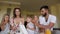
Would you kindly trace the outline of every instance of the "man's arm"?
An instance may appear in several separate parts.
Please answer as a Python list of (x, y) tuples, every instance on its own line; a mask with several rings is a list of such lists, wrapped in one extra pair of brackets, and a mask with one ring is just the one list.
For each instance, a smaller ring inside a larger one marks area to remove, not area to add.
[(45, 28), (43, 29), (47, 28), (45, 26), (40, 24), (33, 20), (32, 19), (32, 23), (36, 25), (36, 26), (40, 28)]
[(52, 16), (50, 21), (50, 25), (49, 23), (48, 28), (50, 28), (51, 29), (54, 25), (56, 22), (56, 16)]
[(51, 29), (54, 25), (56, 22), (56, 17), (54, 16), (52, 16), (50, 22), (50, 24), (46, 26), (47, 28)]
[(51, 29), (54, 25), (55, 24), (51, 22), (49, 25), (45, 25), (45, 27)]

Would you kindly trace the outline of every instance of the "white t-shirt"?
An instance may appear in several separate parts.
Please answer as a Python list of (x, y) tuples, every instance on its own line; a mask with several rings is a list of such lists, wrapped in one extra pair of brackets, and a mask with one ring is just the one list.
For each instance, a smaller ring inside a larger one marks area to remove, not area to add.
[(34, 28), (34, 24), (31, 22), (26, 25), (30, 27), (28, 28)]
[[(49, 14), (49, 16), (47, 21), (46, 23), (45, 17), (41, 16), (39, 16), (39, 20), (40, 24), (45, 25), (49, 25), (52, 21), (52, 23), (56, 23), (56, 16), (52, 15)], [(53, 27), (50, 29), (53, 30)]]
[(28, 29), (30, 28), (35, 28), (34, 27), (34, 24), (31, 22), (26, 25), (29, 27), (29, 28), (27, 28), (28, 34), (34, 34), (34, 30)]

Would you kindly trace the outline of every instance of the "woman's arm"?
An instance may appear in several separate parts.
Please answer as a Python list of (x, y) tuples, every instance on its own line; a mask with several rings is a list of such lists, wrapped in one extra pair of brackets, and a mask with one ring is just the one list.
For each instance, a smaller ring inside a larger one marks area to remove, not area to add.
[(10, 20), (10, 29), (14, 31), (18, 28), (14, 27), (14, 22), (13, 24), (14, 20), (12, 17)]
[(22, 33), (27, 34), (28, 34), (28, 33), (24, 25), (22, 23), (20, 26), (20, 31), (22, 31)]

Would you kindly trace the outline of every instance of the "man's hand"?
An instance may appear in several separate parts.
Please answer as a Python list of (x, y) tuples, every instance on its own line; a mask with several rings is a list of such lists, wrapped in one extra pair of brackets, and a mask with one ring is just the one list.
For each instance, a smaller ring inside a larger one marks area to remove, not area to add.
[(54, 25), (55, 24), (51, 22), (50, 24), (45, 26), (46, 28), (51, 29)]
[(44, 28), (45, 30), (46, 27), (38, 23), (34, 20), (32, 20), (32, 23), (36, 25), (36, 26), (40, 28)]

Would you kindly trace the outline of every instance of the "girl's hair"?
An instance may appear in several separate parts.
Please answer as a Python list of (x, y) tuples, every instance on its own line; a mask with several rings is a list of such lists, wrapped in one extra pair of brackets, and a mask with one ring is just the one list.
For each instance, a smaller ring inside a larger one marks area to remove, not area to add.
[(20, 13), (19, 17), (21, 17), (21, 9), (19, 8), (14, 8), (13, 14), (13, 18), (17, 17), (16, 16), (15, 12), (16, 10), (17, 9), (18, 9)]
[(4, 14), (4, 15), (1, 22), (2, 24), (0, 25), (4, 24), (5, 20), (5, 16), (8, 16), (8, 24), (10, 22), (9, 18), (10, 18), (8, 14)]

